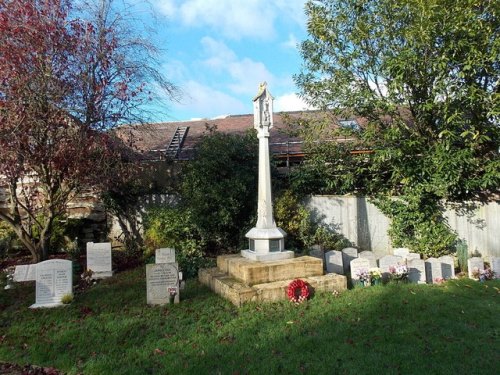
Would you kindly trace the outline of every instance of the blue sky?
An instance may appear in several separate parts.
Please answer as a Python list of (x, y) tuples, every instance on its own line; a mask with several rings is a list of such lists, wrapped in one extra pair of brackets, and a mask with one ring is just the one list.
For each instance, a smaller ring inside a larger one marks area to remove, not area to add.
[(160, 16), (157, 25), (159, 46), (167, 51), (161, 57), (162, 68), (168, 79), (181, 88), (183, 94), (180, 103), (170, 103), (168, 115), (163, 121), (177, 121), (198, 118), (213, 118), (217, 116), (252, 113), (252, 98), (256, 93), (260, 82), (267, 81), (269, 89), (275, 98), (274, 111), (306, 109), (306, 104), (296, 96), (298, 90), (293, 81), (293, 75), (299, 73), (302, 62), (296, 45), (306, 37), (306, 19), (303, 11), (305, 0), (151, 0), (154, 11)]

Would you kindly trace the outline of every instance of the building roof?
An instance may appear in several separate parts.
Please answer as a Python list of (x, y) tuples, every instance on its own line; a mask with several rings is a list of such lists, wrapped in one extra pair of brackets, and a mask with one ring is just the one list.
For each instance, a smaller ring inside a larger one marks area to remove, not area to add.
[[(116, 130), (117, 134), (127, 145), (132, 147), (140, 153), (147, 160), (157, 160), (163, 158), (178, 128), (187, 127), (187, 131), (176, 158), (180, 160), (188, 160), (192, 158), (196, 146), (200, 139), (209, 133), (210, 129), (229, 134), (238, 134), (243, 135), (253, 130), (253, 114), (246, 114), (242, 115), (230, 115), (223, 117), (211, 119), (204, 119), (176, 122), (167, 122), (122, 126)], [(303, 153), (302, 147), (303, 140), (293, 132), (293, 125), (294, 119), (304, 118), (309, 119), (324, 116), (324, 112), (314, 111), (304, 112), (285, 112), (273, 114), (273, 128), (271, 129), (270, 148), (273, 155), (298, 155)], [(351, 118), (347, 121), (355, 121), (360, 124), (365, 122), (360, 119)], [(331, 126), (338, 127), (340, 122), (334, 121)]]

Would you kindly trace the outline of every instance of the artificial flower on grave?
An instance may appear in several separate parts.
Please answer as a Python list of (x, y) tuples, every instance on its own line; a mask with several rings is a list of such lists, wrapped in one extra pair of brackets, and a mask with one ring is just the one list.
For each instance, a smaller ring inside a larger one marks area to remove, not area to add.
[(393, 266), (389, 267), (389, 271), (391, 275), (391, 279), (394, 280), (398, 281), (402, 280), (403, 281), (408, 279), (408, 269), (406, 265), (395, 265), (397, 266)]
[(369, 269), (360, 269), (356, 271), (355, 275), (358, 280), (366, 286), (366, 285), (370, 285), (371, 281), (371, 276), (369, 271), (367, 270)]

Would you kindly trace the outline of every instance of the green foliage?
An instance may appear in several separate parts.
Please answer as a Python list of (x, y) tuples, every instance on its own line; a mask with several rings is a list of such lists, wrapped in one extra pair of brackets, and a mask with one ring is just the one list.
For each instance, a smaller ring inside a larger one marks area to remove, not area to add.
[(187, 208), (191, 222), (196, 228), (207, 247), (206, 252), (211, 253), (237, 249), (241, 244), (244, 233), (251, 227), (255, 212), (257, 197), (257, 178), (258, 172), (257, 158), (258, 154), (257, 147), (258, 143), (254, 135), (248, 134), (244, 136), (227, 134), (213, 131), (204, 137), (197, 149), (195, 159), (185, 166), (182, 172), (181, 194), (182, 198), (182, 205)]
[(5, 223), (5, 222), (0, 220), (0, 258), (3, 258), (7, 253), (10, 248), (12, 240), (16, 237), (15, 233), (10, 226)]
[(483, 199), (500, 187), (500, 160), (498, 149), (500, 142), (498, 85), (500, 41), (495, 35), (500, 27), (498, 8), (493, 1), (478, 3), (472, 0), (461, 1), (405, 0), (322, 0), (307, 2), (309, 39), (301, 45), (306, 69), (295, 78), (305, 98), (315, 105), (330, 110), (339, 117), (364, 117), (362, 131), (356, 134), (357, 140), (349, 144), (332, 142), (327, 144), (310, 145), (312, 157), (293, 178), (297, 188), (311, 187), (310, 192), (342, 194), (347, 192), (372, 196), (383, 212), (392, 218), (391, 237), (394, 244), (404, 244), (424, 254), (441, 254), (452, 251), (455, 234), (451, 232), (442, 215), (444, 202)]
[(274, 207), (275, 211), (275, 217), (277, 225), (287, 233), (286, 244), (287, 248), (301, 251), (309, 249), (314, 245), (318, 245), (323, 249), (334, 249), (339, 250), (351, 244), (343, 236), (335, 232), (335, 230), (323, 224), (320, 224), (318, 219), (313, 217), (312, 213), (301, 203), (299, 197), (289, 190), (287, 190), (277, 199)]
[(467, 272), (468, 268), (468, 263), (467, 261), (469, 257), (468, 251), (468, 247), (466, 242), (461, 240), (458, 240), (455, 247), (456, 247), (456, 254), (458, 262), (459, 267), (462, 273), (463, 272)]
[(186, 277), (193, 277), (197, 275), (198, 268), (204, 264), (203, 260), (205, 244), (197, 228), (193, 223), (192, 215), (188, 210), (177, 207), (158, 207), (149, 209), (146, 215), (144, 221), (145, 234), (144, 235), (145, 245), (147, 250), (146, 257), (150, 254), (154, 254), (155, 249), (165, 247), (175, 248), (176, 252), (176, 258), (182, 271), (185, 272)]

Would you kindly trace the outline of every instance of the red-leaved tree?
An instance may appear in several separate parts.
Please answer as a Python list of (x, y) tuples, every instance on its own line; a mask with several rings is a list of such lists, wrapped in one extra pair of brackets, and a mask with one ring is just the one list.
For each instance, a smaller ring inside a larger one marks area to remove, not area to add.
[[(34, 263), (48, 258), (55, 222), (65, 215), (68, 202), (83, 188), (89, 186), (100, 187), (110, 180), (110, 167), (121, 161), (109, 133), (103, 132), (121, 121), (137, 116), (137, 110), (145, 100), (148, 77), (140, 73), (140, 68), (124, 70), (127, 60), (120, 35), (98, 17), (84, 21), (70, 18), (70, 2), (66, 0), (4, 0), (0, 6), (0, 187), (7, 195), (7, 207), (0, 207), (0, 219), (10, 224), (24, 246), (30, 250)], [(101, 15), (106, 14), (112, 1), (100, 1)], [(174, 91), (173, 86), (164, 86), (170, 90)]]

